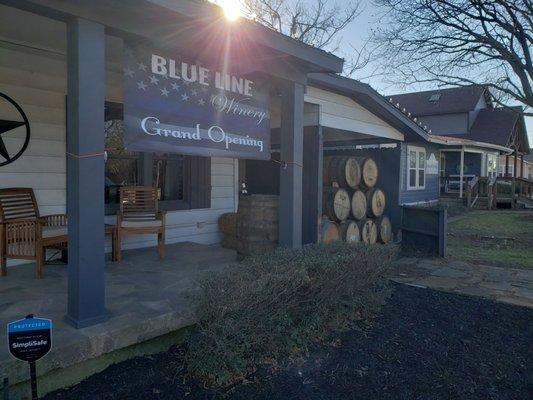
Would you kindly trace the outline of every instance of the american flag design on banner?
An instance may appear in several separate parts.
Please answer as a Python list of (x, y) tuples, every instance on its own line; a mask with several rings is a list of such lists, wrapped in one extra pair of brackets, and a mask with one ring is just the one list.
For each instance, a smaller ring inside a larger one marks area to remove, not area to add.
[(268, 92), (249, 78), (234, 75), (197, 63), (182, 59), (177, 55), (169, 55), (157, 50), (125, 45), (123, 67), (125, 148), (134, 151), (176, 153), (194, 155), (257, 159), (270, 159), (270, 120)]

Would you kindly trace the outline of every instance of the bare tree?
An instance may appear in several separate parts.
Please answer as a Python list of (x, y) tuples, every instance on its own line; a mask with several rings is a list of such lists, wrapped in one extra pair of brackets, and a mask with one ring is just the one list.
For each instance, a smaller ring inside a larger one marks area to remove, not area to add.
[(380, 61), (383, 65), (384, 76), (392, 77), (393, 82), (407, 85), (420, 82), (433, 82), (439, 85), (460, 85), (483, 84), (489, 87), (497, 102), (504, 105), (510, 101), (522, 103), (526, 108), (526, 115), (533, 115), (533, 67), (531, 54), (533, 38), (533, 4), (531, 0), (374, 0), (375, 4), (383, 10), (380, 26), (373, 33), (373, 42), (379, 50)]
[[(312, 46), (333, 52), (338, 50), (341, 38), (340, 34), (348, 25), (352, 23), (361, 12), (360, 1), (343, 1), (336, 3), (329, 0), (243, 0), (243, 4), (247, 14), (261, 24)], [(351, 57), (348, 63), (351, 69), (368, 61), (361, 53), (355, 57)]]

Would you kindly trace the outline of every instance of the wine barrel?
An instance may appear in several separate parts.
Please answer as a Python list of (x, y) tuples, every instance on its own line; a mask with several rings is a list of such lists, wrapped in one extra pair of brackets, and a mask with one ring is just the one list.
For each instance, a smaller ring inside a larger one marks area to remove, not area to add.
[(220, 216), (218, 220), (218, 223), (220, 231), (225, 235), (232, 236), (236, 236), (236, 224), (237, 214), (232, 212), (233, 213), (225, 213)]
[(357, 220), (361, 220), (366, 216), (367, 210), (367, 199), (365, 193), (360, 190), (356, 190), (353, 194), (351, 200), (351, 210), (353, 217)]
[(384, 212), (386, 204), (386, 197), (384, 193), (381, 189), (371, 188), (366, 192), (367, 208), (367, 215), (370, 217), (380, 217)]
[(377, 219), (376, 219), (375, 223), (377, 228), (378, 235), (378, 239), (381, 243), (385, 243), (385, 244), (391, 241), (392, 239), (392, 226), (390, 220), (387, 216), (382, 216)]
[(358, 223), (361, 234), (361, 238), (362, 242), (369, 244), (375, 244), (377, 240), (377, 228), (373, 220), (367, 218), (362, 220)]
[(367, 188), (371, 188), (375, 186), (377, 182), (378, 178), (378, 168), (376, 163), (373, 159), (368, 157), (369, 158), (356, 158), (359, 163), (361, 172), (361, 179), (360, 183), (362, 187)]
[(275, 195), (249, 195), (245, 196), (240, 196), (237, 217), (237, 250), (240, 255), (247, 255), (258, 254), (273, 251), (277, 246), (279, 235), (279, 197)]
[(340, 228), (338, 224), (332, 221), (327, 219), (323, 219), (320, 223), (319, 230), (319, 242), (327, 244), (336, 241), (341, 240), (341, 235)]
[(336, 182), (340, 188), (350, 188), (354, 189), (357, 188), (361, 180), (361, 170), (355, 157), (343, 156), (336, 156), (334, 157), (326, 157), (324, 164), (324, 180), (323, 182), (324, 186), (331, 186)]
[(349, 193), (345, 189), (339, 188), (324, 188), (324, 197), (323, 201), (324, 205), (324, 212), (331, 220), (336, 221), (342, 221), (348, 218), (350, 214), (351, 210), (351, 206)]
[(342, 240), (349, 243), (353, 243), (360, 242), (361, 240), (359, 227), (355, 221), (347, 220), (341, 223), (340, 226)]

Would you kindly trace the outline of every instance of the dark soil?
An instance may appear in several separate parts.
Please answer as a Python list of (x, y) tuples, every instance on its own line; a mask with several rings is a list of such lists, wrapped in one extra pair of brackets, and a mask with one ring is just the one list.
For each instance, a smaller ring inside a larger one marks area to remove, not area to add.
[(422, 400), (451, 399), (532, 399), (533, 310), (494, 302), (487, 300), (400, 285), (395, 285), (393, 294), (377, 319), (370, 325), (363, 324), (349, 332), (335, 334), (330, 343), (316, 346), (305, 360), (293, 361), (275, 372), (261, 371), (249, 382), (224, 391), (207, 390), (187, 378), (183, 360), (184, 347), (172, 348), (167, 352), (147, 357), (139, 357), (111, 366), (74, 387), (49, 394), (45, 399), (110, 399), (214, 399), (223, 398), (248, 400), (261, 399), (275, 400), (304, 399), (361, 399)]

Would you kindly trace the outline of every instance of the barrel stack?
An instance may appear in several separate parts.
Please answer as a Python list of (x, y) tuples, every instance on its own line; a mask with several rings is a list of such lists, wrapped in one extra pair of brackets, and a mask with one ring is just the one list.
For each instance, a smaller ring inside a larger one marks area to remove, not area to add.
[(383, 190), (377, 187), (379, 172), (376, 162), (370, 157), (365, 158), (349, 156), (330, 156), (324, 157), (323, 178), (323, 217), (320, 222), (319, 233), (319, 240), (326, 243), (338, 240), (355, 243), (362, 242), (372, 244), (377, 242), (386, 243), (392, 241), (392, 229), (390, 220), (385, 214), (386, 196)]

